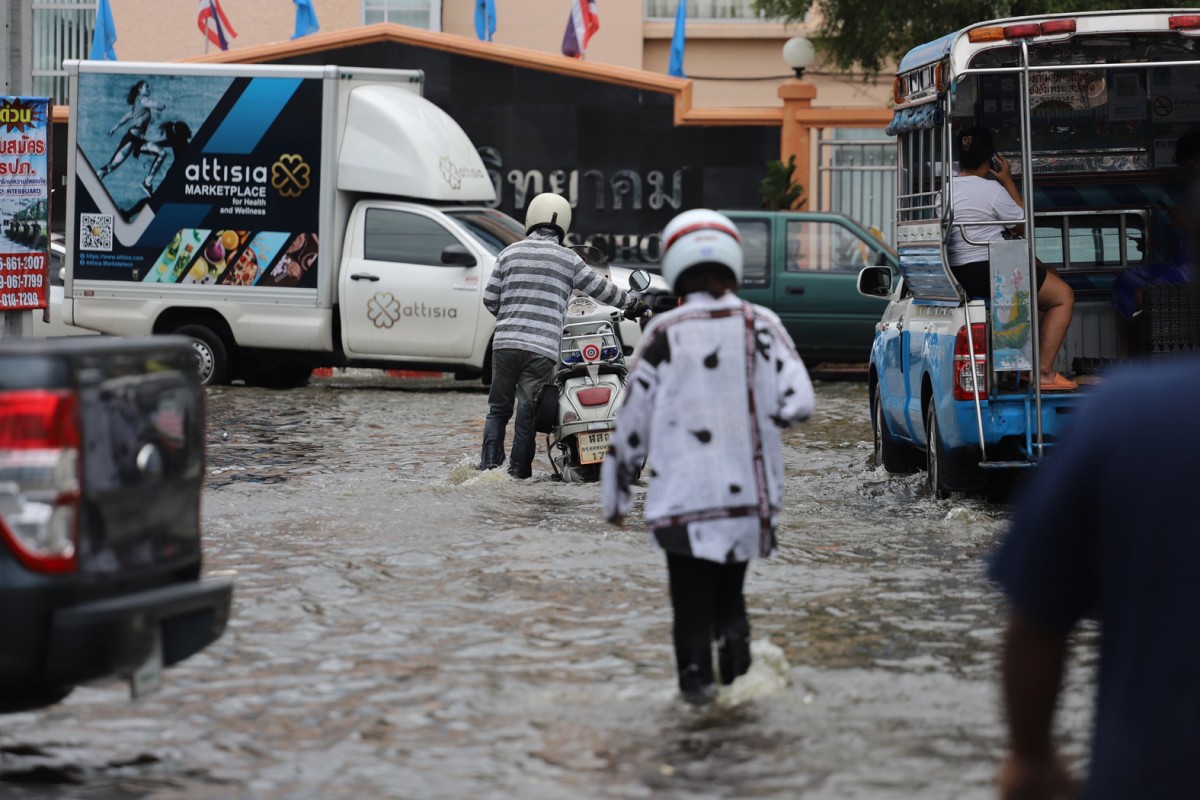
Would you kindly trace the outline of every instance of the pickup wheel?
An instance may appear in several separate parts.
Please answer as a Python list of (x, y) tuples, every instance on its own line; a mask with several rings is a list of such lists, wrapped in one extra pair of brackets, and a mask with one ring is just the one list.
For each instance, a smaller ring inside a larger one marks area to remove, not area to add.
[(883, 418), (881, 395), (877, 387), (872, 393), (872, 423), (874, 438), (874, 446), (875, 466), (882, 466), (888, 473), (910, 474), (919, 470), (922, 465), (920, 452), (914, 448), (896, 440), (889, 431)]
[(206, 326), (197, 324), (182, 325), (173, 332), (180, 335), (192, 338), (193, 350), (197, 360), (201, 382), (205, 385), (222, 385), (229, 381), (229, 359), (227, 347), (219, 335)]
[(954, 461), (950, 455), (946, 453), (942, 444), (938, 428), (935, 403), (929, 402), (926, 412), (926, 426), (927, 438), (926, 459), (927, 483), (931, 493), (935, 498), (945, 499), (950, 497), (956, 468)]
[(17, 686), (0, 689), (0, 713), (15, 713), (39, 709), (59, 703), (73, 692), (73, 687), (38, 686)]

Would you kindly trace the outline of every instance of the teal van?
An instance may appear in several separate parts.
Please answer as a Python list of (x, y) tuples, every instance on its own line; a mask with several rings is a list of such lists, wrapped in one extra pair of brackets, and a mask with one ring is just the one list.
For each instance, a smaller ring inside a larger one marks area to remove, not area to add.
[(723, 211), (740, 230), (745, 257), (740, 297), (771, 309), (779, 315), (805, 361), (811, 366), (821, 362), (867, 363), (881, 310), (879, 299), (862, 296), (857, 290), (858, 273), (867, 266), (886, 266), (898, 271), (897, 253), (878, 236), (853, 219), (833, 212), (765, 211)]

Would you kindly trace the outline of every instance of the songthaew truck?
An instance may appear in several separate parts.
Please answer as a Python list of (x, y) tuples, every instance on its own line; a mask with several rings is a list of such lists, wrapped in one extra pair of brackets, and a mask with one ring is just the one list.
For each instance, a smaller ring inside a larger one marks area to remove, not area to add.
[(65, 290), (62, 317), (68, 323), (113, 335), (182, 334), (193, 341), (205, 384), (239, 380), (261, 386), (302, 386), (315, 366), (363, 366), (451, 371), (464, 378), (488, 373), (493, 321), (480, 297), (498, 251), (525, 235), (521, 224), (488, 206), (496, 191), (476, 149), (457, 123), (422, 95), (422, 72), (329, 66), (205, 65), (67, 61), (70, 83)]

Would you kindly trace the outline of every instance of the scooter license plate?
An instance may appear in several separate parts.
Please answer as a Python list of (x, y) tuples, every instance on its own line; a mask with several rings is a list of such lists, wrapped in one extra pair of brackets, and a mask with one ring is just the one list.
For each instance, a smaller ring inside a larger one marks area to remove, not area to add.
[(580, 460), (580, 464), (591, 464), (601, 462), (607, 453), (611, 431), (580, 433), (577, 438)]

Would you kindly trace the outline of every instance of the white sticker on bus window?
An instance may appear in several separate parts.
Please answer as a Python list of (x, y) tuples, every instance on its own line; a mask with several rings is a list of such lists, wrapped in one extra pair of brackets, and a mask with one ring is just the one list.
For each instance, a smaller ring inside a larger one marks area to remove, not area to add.
[(1111, 121), (1135, 121), (1147, 119), (1147, 106), (1146, 95), (1142, 87), (1137, 73), (1119, 73), (1112, 76), (1112, 89), (1108, 96), (1108, 116)]

